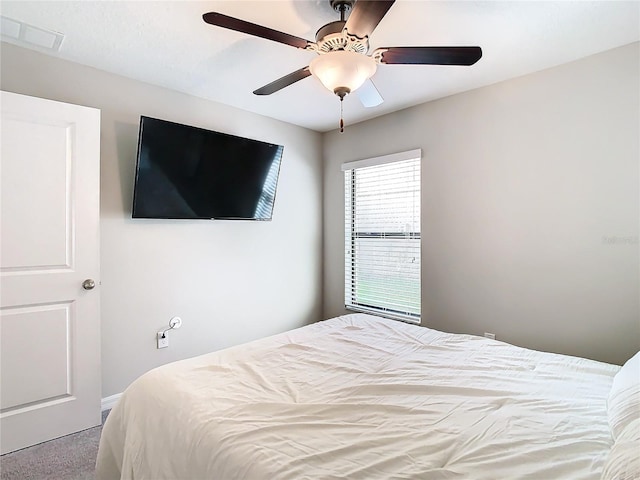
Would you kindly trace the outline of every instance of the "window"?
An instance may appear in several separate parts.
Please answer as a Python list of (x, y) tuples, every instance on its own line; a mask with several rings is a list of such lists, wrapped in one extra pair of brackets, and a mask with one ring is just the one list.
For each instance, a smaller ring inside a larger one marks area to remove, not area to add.
[(416, 323), (420, 323), (420, 168), (421, 150), (402, 153), (347, 163), (342, 166), (345, 176), (345, 308), (353, 310), (375, 313)]

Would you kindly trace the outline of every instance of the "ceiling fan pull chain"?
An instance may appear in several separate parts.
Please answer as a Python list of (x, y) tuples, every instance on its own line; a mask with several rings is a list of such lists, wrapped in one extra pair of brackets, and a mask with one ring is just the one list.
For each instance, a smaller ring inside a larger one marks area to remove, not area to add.
[(339, 125), (340, 129), (340, 133), (343, 133), (344, 131), (343, 111), (343, 102), (344, 96), (343, 96), (341, 97), (340, 98), (340, 120)]

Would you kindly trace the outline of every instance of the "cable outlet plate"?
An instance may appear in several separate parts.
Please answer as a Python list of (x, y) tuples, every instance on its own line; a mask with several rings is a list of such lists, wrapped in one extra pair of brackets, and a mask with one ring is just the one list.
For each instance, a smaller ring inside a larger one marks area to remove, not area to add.
[(157, 349), (167, 348), (169, 345), (169, 340), (167, 335), (161, 331), (157, 333)]

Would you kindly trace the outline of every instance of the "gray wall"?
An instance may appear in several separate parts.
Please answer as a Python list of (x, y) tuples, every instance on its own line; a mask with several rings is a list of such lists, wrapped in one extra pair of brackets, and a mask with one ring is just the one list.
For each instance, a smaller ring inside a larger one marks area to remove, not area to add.
[[(5, 90), (96, 107), (102, 110), (101, 168), (102, 330), (103, 397), (120, 392), (139, 374), (160, 364), (214, 350), (343, 313), (343, 187), (340, 163), (415, 148), (423, 148), (423, 325), (447, 331), (472, 333), (495, 332), (499, 339), (530, 347), (621, 363), (640, 347), (638, 224), (639, 220), (639, 46), (635, 44), (514, 80), (436, 101), (349, 127), (344, 134), (320, 134), (223, 105), (102, 72), (2, 43), (0, 87)], [(286, 145), (273, 221), (269, 223), (131, 220), (130, 215), (138, 119), (143, 114)], [(184, 328), (171, 334), (171, 347), (161, 350), (155, 349), (155, 333), (175, 314), (183, 317)]]
[(472, 334), (495, 333), (498, 339), (527, 347), (587, 357), (620, 364), (640, 348), (639, 223), (639, 55), (637, 43), (513, 80), (425, 104), (349, 127), (343, 135), (333, 132), (324, 135), (324, 316), (343, 314), (343, 176), (339, 166), (344, 162), (417, 148), (423, 151), (422, 184), (422, 324), (439, 330)]
[[(121, 392), (136, 377), (151, 368), (170, 361), (192, 356), (289, 329), (321, 319), (321, 219), (322, 200), (321, 134), (233, 108), (135, 81), (2, 43), (0, 87), (4, 90), (99, 108), (102, 112), (101, 147), (101, 233), (102, 371), (103, 397)], [(272, 222), (131, 220), (132, 192), (139, 118), (141, 114), (285, 145), (273, 218)], [(173, 314), (183, 317), (183, 328), (170, 334), (170, 348), (156, 350), (155, 333), (166, 326)]]

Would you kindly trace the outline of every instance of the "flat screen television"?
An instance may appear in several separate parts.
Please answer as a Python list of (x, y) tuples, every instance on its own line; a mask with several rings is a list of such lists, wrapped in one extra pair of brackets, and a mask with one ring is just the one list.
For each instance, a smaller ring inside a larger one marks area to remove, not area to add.
[(132, 218), (181, 219), (271, 220), (274, 204), (283, 146), (148, 117), (141, 116), (140, 122), (132, 214)]

